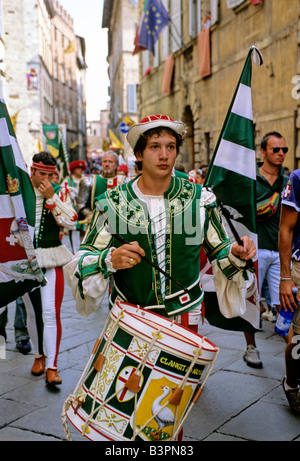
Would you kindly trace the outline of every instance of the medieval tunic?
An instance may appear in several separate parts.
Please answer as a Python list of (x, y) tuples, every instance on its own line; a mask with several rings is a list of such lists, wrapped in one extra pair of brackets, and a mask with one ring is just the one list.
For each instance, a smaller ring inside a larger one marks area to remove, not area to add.
[[(35, 238), (34, 243), (36, 250), (37, 259), (41, 268), (51, 268), (64, 265), (68, 262), (72, 256), (68, 249), (63, 245), (60, 239), (60, 227), (65, 227), (71, 230), (76, 226), (77, 215), (71, 204), (70, 198), (61, 193), (62, 191), (60, 187), (53, 184), (55, 192), (54, 196), (50, 199), (46, 200), (39, 190), (35, 188), (36, 200)], [(61, 196), (57, 195), (58, 192)]]
[(204, 298), (200, 278), (200, 250), (201, 244), (215, 268), (216, 276), (226, 275), (225, 279), (234, 281), (238, 287), (242, 287), (246, 279), (251, 280), (247, 263), (231, 254), (231, 243), (222, 225), (215, 201), (215, 196), (210, 191), (205, 191), (198, 185), (173, 175), (170, 185), (163, 197), (163, 203), (153, 205), (156, 211), (147, 207), (147, 196), (143, 200), (138, 190), (138, 177), (127, 183), (108, 191), (97, 199), (97, 210), (94, 214), (89, 231), (82, 244), (79, 251), (65, 268), (66, 277), (75, 298), (77, 310), (83, 315), (87, 315), (100, 307), (107, 285), (107, 279), (113, 272), (109, 262), (110, 249), (122, 245), (105, 229), (108, 223), (113, 230), (121, 235), (128, 241), (137, 241), (144, 250), (147, 257), (162, 268), (183, 286), (188, 289), (188, 294), (167, 277), (161, 277), (161, 273), (143, 260), (138, 264), (129, 269), (114, 271), (115, 284), (110, 299), (111, 305), (118, 296), (123, 300), (158, 313), (163, 316), (172, 317), (189, 311), (199, 306)]

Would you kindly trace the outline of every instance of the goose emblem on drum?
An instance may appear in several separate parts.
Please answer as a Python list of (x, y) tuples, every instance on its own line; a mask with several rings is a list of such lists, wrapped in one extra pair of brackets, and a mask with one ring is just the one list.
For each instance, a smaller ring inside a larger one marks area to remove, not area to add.
[[(180, 405), (178, 407), (171, 403), (170, 400), (175, 390), (178, 386), (179, 382), (175, 374), (172, 380), (172, 375), (168, 373), (169, 377), (162, 377), (155, 373), (148, 384), (148, 386), (140, 397), (140, 402), (136, 416), (136, 427), (141, 430), (140, 435), (141, 439), (148, 441), (166, 441), (171, 440), (174, 428), (181, 418), (192, 395), (193, 390), (191, 385), (186, 385), (183, 392)], [(153, 379), (155, 375), (157, 379)]]

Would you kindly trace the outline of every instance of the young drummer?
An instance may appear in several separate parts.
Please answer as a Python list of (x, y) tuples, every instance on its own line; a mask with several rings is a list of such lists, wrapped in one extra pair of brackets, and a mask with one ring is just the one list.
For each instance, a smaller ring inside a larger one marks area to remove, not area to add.
[[(216, 277), (220, 279), (219, 286), (224, 288), (229, 284), (243, 286), (246, 272), (250, 283), (252, 275), (246, 262), (255, 256), (256, 250), (253, 241), (246, 236), (242, 238), (243, 246), (231, 242), (222, 226), (214, 196), (211, 192), (174, 174), (173, 169), (177, 155), (185, 133), (185, 125), (164, 115), (148, 116), (130, 129), (127, 138), (138, 161), (142, 162), (142, 173), (129, 182), (106, 192), (97, 198), (97, 209), (94, 213), (90, 228), (78, 252), (65, 268), (67, 280), (72, 288), (78, 311), (85, 315), (100, 307), (107, 285), (107, 278), (113, 274), (115, 283), (110, 299), (112, 304), (118, 295), (123, 300), (151, 310), (169, 318), (173, 318), (192, 329), (197, 330), (201, 315), (201, 305), (203, 294), (199, 272), (199, 252), (202, 244), (213, 265)], [(187, 293), (169, 278), (159, 272), (141, 258), (145, 255), (187, 289)], [(117, 232), (130, 243), (122, 244), (107, 231), (107, 224), (111, 225), (113, 232)], [(241, 297), (236, 299), (236, 303), (245, 302)]]

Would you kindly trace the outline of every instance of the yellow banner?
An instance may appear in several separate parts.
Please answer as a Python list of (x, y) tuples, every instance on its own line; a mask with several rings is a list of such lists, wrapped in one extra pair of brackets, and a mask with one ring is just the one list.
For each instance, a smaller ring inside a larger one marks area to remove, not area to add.
[(120, 148), (124, 149), (124, 145), (121, 142), (111, 130), (109, 130), (109, 136), (111, 144), (113, 148)]

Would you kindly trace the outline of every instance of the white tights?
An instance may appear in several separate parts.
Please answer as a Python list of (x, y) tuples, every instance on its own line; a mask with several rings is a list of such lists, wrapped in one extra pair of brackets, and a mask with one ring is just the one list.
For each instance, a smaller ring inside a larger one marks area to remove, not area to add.
[[(45, 286), (25, 295), (23, 298), (27, 314), (27, 322), (29, 334), (35, 350), (36, 355), (43, 355), (43, 342), (47, 353), (46, 368), (57, 368), (57, 360), (60, 344), (62, 332), (60, 314), (64, 291), (64, 277), (62, 267), (45, 270), (45, 276), (48, 282)], [(44, 324), (44, 329), (41, 324), (41, 312), (42, 314), (42, 320)]]

